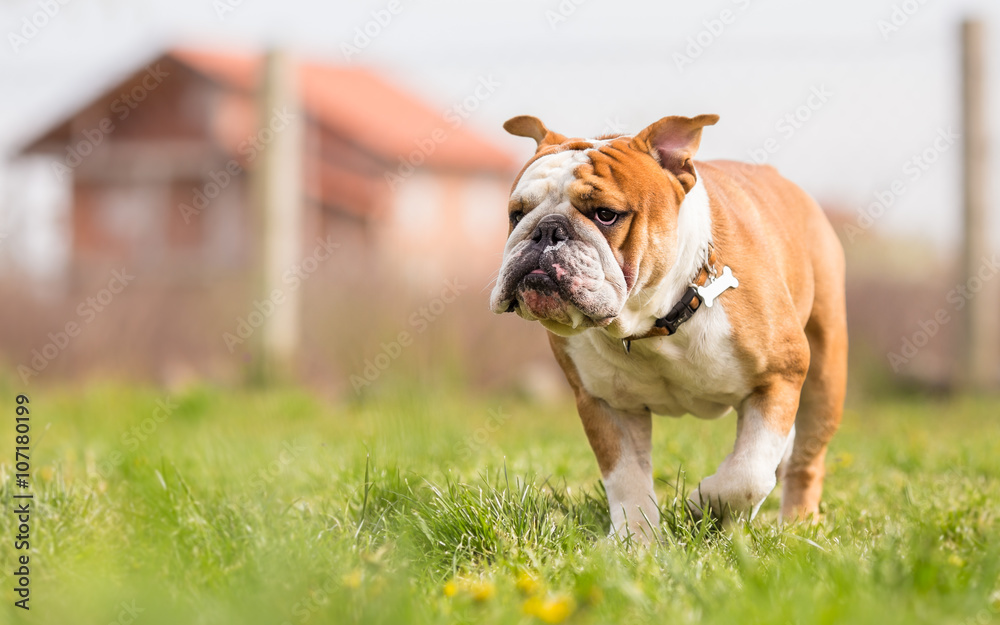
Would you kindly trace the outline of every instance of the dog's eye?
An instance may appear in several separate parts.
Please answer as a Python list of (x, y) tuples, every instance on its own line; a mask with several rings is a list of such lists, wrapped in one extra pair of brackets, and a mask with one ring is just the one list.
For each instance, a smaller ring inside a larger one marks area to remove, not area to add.
[(518, 212), (511, 213), (509, 217), (512, 226), (516, 226), (522, 219), (524, 215), (522, 211), (516, 211)]
[(595, 212), (595, 220), (602, 225), (612, 225), (617, 219), (619, 214), (608, 208), (598, 208)]

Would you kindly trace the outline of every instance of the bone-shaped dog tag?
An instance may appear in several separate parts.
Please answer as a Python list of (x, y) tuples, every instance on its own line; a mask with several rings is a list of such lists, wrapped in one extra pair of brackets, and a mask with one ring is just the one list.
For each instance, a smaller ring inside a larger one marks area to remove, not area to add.
[(722, 274), (707, 285), (697, 287), (697, 291), (702, 298), (705, 305), (709, 308), (713, 306), (714, 300), (726, 290), (730, 288), (735, 288), (739, 286), (739, 282), (733, 275), (729, 266), (724, 266)]

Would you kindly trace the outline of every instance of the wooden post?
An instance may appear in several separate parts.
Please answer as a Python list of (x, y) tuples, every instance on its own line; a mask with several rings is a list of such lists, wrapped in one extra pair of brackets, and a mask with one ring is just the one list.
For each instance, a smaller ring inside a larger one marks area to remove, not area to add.
[(996, 354), (1000, 347), (997, 343), (997, 328), (1000, 314), (993, 296), (1000, 281), (1000, 275), (986, 281), (977, 276), (989, 254), (987, 185), (988, 181), (988, 139), (986, 95), (986, 35), (983, 21), (967, 20), (962, 23), (962, 109), (964, 232), (962, 255), (963, 279), (973, 293), (978, 284), (980, 291), (969, 299), (965, 308), (961, 363), (961, 383), (966, 390), (981, 391), (994, 386), (997, 380)]
[(265, 58), (259, 100), (258, 138), (263, 145), (255, 171), (258, 180), (254, 188), (257, 195), (258, 288), (255, 309), (263, 308), (264, 321), (259, 334), (253, 377), (260, 383), (285, 380), (293, 377), (301, 336), (301, 290), (283, 282), (282, 276), (302, 261), (303, 214), (302, 181), (302, 132), (301, 113), (298, 103), (297, 69), (291, 58), (282, 51), (270, 51)]

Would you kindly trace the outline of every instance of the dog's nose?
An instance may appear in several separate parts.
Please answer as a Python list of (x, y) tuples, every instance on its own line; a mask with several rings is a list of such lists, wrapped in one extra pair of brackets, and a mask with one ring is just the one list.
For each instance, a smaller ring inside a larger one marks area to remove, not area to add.
[(536, 243), (543, 245), (554, 245), (559, 242), (568, 240), (570, 231), (568, 219), (562, 215), (548, 215), (539, 221), (532, 235), (532, 240)]

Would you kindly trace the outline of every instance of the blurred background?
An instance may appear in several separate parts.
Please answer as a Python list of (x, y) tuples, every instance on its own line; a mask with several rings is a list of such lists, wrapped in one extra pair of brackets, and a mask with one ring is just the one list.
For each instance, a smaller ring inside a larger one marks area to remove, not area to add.
[(0, 368), (23, 387), (111, 378), (174, 387), (200, 382), (234, 386), (263, 381), (301, 382), (331, 397), (362, 398), (406, 379), (552, 397), (567, 392), (539, 326), (488, 313), (487, 298), (506, 235), (506, 196), (518, 168), (534, 152), (531, 141), (504, 135), (500, 124), (511, 116), (531, 113), (570, 137), (635, 132), (664, 115), (718, 113), (722, 121), (705, 132), (699, 156), (770, 163), (821, 201), (843, 242), (847, 253), (852, 390), (994, 388), (1000, 380), (1000, 221), (995, 156), (1000, 130), (1000, 6), (991, 1), (847, 0), (836, 3), (748, 0), (676, 3), (551, 0), (482, 4), (453, 1), (267, 2), (260, 0), (10, 0), (0, 8), (0, 300)]

